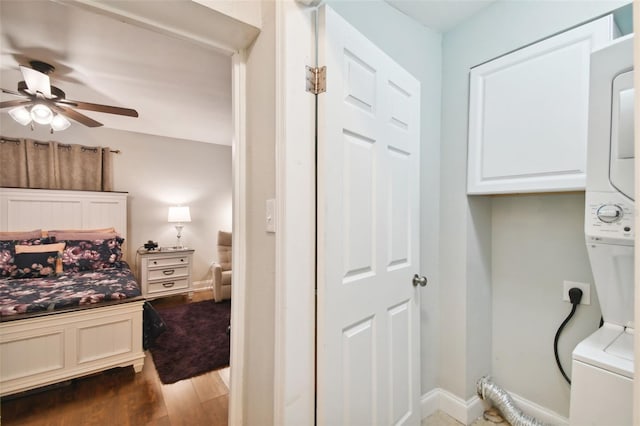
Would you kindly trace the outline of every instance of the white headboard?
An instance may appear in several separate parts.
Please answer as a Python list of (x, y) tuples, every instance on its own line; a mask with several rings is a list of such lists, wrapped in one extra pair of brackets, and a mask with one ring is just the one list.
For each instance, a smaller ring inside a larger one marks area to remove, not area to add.
[(64, 190), (52, 190), (9, 188), (0, 188), (0, 231), (27, 231), (35, 229), (91, 229), (113, 227), (126, 241), (127, 227), (127, 192), (103, 192)]

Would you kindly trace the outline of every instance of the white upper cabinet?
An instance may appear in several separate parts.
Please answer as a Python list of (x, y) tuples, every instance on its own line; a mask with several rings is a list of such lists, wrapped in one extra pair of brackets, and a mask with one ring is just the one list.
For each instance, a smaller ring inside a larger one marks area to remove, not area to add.
[(590, 53), (612, 41), (615, 26), (612, 16), (607, 16), (525, 47), (471, 69), (470, 76), (469, 132), (467, 194), (491, 194), (585, 190)]

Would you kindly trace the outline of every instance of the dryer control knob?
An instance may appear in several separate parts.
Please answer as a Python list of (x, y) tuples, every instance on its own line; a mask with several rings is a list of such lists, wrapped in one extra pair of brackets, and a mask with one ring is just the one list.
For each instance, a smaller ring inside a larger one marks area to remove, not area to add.
[(622, 208), (617, 205), (605, 204), (598, 208), (596, 213), (599, 220), (606, 223), (613, 223), (618, 221), (622, 219), (624, 213), (623, 212)]

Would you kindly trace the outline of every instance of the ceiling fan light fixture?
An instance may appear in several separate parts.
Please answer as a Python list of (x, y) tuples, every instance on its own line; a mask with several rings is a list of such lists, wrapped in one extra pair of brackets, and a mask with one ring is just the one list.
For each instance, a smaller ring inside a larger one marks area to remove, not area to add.
[(61, 131), (66, 129), (72, 124), (65, 117), (60, 114), (56, 114), (53, 118), (51, 122), (51, 126), (52, 130), (57, 131)]
[[(75, 122), (91, 128), (103, 126), (103, 124), (83, 114), (77, 110), (86, 110), (131, 117), (139, 117), (138, 111), (132, 109), (66, 99), (64, 91), (52, 85), (49, 75), (55, 68), (51, 65), (40, 61), (30, 61), (31, 68), (21, 65), (20, 70), (24, 79), (17, 84), (18, 90), (14, 91), (2, 88), (2, 92), (21, 98), (20, 99), (1, 102), (0, 109), (23, 106), (13, 111), (11, 115), (14, 120), (23, 125), (30, 125), (34, 129), (34, 122), (43, 125), (50, 125), (51, 131), (63, 130), (69, 127), (71, 123), (67, 117), (72, 117)], [(55, 124), (53, 121), (58, 114), (65, 116), (56, 119)]]
[(15, 121), (24, 126), (28, 125), (32, 120), (29, 110), (23, 106), (17, 107), (8, 111), (9, 114)]
[(53, 117), (53, 113), (50, 108), (45, 105), (41, 104), (35, 104), (31, 109), (31, 117), (36, 123), (43, 124), (51, 124)]

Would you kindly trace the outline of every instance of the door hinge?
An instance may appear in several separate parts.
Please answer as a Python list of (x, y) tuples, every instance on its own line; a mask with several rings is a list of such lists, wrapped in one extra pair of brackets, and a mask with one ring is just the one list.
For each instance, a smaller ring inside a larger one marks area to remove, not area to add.
[(306, 80), (307, 84), (306, 88), (307, 92), (310, 92), (316, 95), (322, 93), (326, 92), (326, 66), (318, 67), (312, 67), (306, 66)]

